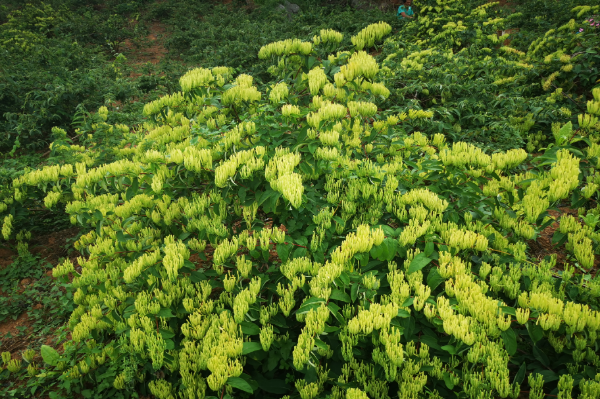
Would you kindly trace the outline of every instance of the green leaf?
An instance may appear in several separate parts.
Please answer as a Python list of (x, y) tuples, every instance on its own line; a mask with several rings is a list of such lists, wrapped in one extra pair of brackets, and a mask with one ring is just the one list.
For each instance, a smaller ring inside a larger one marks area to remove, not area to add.
[(410, 274), (422, 269), (423, 268), (430, 263), (432, 259), (431, 259), (427, 257), (422, 253), (418, 253), (411, 262), (409, 267), (407, 273)]
[(174, 337), (175, 335), (174, 333), (168, 330), (164, 329), (159, 329), (161, 335), (164, 340), (169, 339)]
[(550, 366), (550, 362), (548, 357), (544, 352), (544, 351), (540, 349), (537, 345), (533, 345), (533, 354), (534, 356), (543, 366), (548, 367)]
[(290, 252), (292, 252), (292, 248), (294, 248), (294, 244), (277, 244), (277, 254), (283, 263), (287, 262), (288, 259), (290, 255)]
[(170, 318), (175, 317), (170, 308), (162, 308), (157, 314), (157, 316), (165, 318)]
[(424, 252), (425, 256), (429, 257), (430, 256), (433, 254), (434, 248), (434, 243), (430, 241), (426, 243)]
[(455, 347), (451, 345), (445, 345), (440, 348), (448, 352), (452, 355), (456, 354), (457, 352)]
[(526, 362), (523, 362), (516, 375), (515, 374), (514, 382), (515, 382), (520, 385), (521, 384), (522, 384), (525, 378), (527, 365), (526, 366)]
[(517, 351), (517, 339), (516, 334), (512, 328), (507, 329), (509, 330), (503, 331), (501, 335), (506, 349), (509, 355), (513, 356)]
[(319, 348), (323, 349), (324, 350), (328, 350), (329, 348), (327, 344), (322, 341), (318, 339), (315, 339), (315, 345)]
[(339, 300), (345, 302), (351, 302), (351, 299), (349, 295), (342, 291), (338, 289), (335, 289), (331, 294), (330, 298), (332, 299)]
[(284, 380), (278, 379), (268, 379), (261, 375), (256, 374), (252, 377), (257, 381), (260, 388), (266, 392), (278, 395), (284, 394), (290, 390), (289, 386)]
[(202, 281), (206, 280), (206, 276), (203, 272), (197, 271), (190, 273), (190, 280), (194, 283), (198, 283)]
[(255, 324), (251, 322), (245, 321), (244, 320), (241, 324), (242, 330), (243, 333), (247, 335), (255, 335), (260, 334), (260, 328)]
[(442, 348), (440, 347), (436, 338), (430, 336), (422, 335), (420, 339), (422, 343), (423, 343), (434, 349), (441, 350)]
[(126, 191), (126, 200), (128, 201), (132, 199), (137, 193), (139, 186), (139, 182), (137, 177), (133, 179), (132, 183)]
[(47, 345), (42, 345), (41, 348), (41, 355), (45, 363), (50, 364), (48, 365), (54, 366), (56, 365), (60, 357), (59, 353), (53, 348)]
[(311, 297), (311, 298), (305, 301), (296, 312), (296, 314), (299, 314), (308, 313), (309, 311), (318, 309), (321, 305), (325, 303), (325, 300), (321, 298), (317, 298)]
[(307, 252), (306, 248), (298, 247), (294, 252), (292, 256), (293, 259), (302, 257), (306, 256)]
[(504, 314), (508, 314), (516, 317), (516, 311), (513, 307), (503, 306), (500, 308), (503, 310)]
[(539, 325), (529, 322), (526, 324), (528, 332), (534, 343), (536, 343), (541, 340), (544, 336), (544, 334), (543, 329)]
[(244, 342), (243, 345), (243, 349), (242, 354), (244, 355), (255, 352), (256, 351), (262, 350), (262, 347), (260, 343), (256, 342)]
[(249, 383), (242, 378), (238, 377), (229, 377), (227, 381), (227, 384), (233, 387), (243, 391), (245, 392), (252, 393), (254, 392), (252, 388)]
[(117, 241), (120, 242), (125, 242), (132, 239), (131, 237), (125, 237), (125, 236), (122, 230), (116, 232)]
[(351, 287), (351, 298), (352, 302), (356, 301), (358, 294), (359, 283), (353, 283)]
[(559, 377), (554, 371), (550, 370), (538, 370), (534, 372), (543, 376), (544, 383), (548, 383), (559, 379)]
[(407, 311), (403, 309), (399, 309), (398, 312), (397, 317), (404, 318), (410, 317), (410, 313)]
[(101, 211), (99, 210), (95, 210), (93, 214), (96, 219), (100, 221), (104, 220), (104, 217)]
[(565, 234), (559, 232), (561, 231), (555, 231), (552, 238), (552, 244), (560, 245), (566, 241), (567, 237), (567, 235)]
[(446, 386), (447, 386), (448, 389), (452, 389), (454, 388), (454, 384), (452, 379), (449, 373), (448, 372), (444, 372), (443, 378)]
[(431, 288), (432, 292), (443, 282), (446, 280), (439, 274), (438, 268), (433, 267), (428, 274), (427, 279), (427, 285)]

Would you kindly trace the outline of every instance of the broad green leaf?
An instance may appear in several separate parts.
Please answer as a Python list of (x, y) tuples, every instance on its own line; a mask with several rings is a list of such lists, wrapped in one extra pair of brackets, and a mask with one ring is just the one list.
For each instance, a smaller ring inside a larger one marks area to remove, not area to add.
[(353, 283), (351, 287), (351, 298), (352, 302), (356, 301), (358, 294), (359, 283)]
[(550, 367), (550, 362), (548, 357), (544, 351), (536, 345), (534, 345), (532, 349), (534, 357), (544, 366), (546, 367)]
[(244, 355), (260, 350), (262, 350), (262, 345), (258, 342), (244, 342), (243, 345), (243, 349), (242, 354)]
[(159, 329), (160, 333), (163, 339), (169, 339), (174, 337), (175, 335), (174, 333), (168, 330), (164, 329)]
[(452, 378), (448, 372), (444, 372), (443, 377), (445, 384), (448, 389), (452, 389), (454, 388), (454, 384)]
[(293, 244), (283, 243), (285, 244), (277, 244), (276, 248), (278, 256), (283, 263), (287, 262), (290, 253), (293, 248)]
[(128, 201), (132, 199), (137, 194), (139, 186), (139, 182), (137, 177), (133, 179), (132, 184), (129, 186), (126, 192), (126, 200)]
[(247, 335), (255, 335), (260, 334), (260, 328), (255, 324), (251, 322), (245, 321), (244, 320), (241, 324), (242, 330), (243, 333)]
[(529, 322), (526, 324), (528, 332), (534, 343), (536, 343), (541, 340), (544, 336), (544, 332), (542, 328), (539, 325)]
[(48, 365), (54, 366), (56, 365), (60, 357), (59, 353), (53, 348), (47, 345), (42, 345), (41, 348), (41, 355), (45, 363), (50, 364)]
[(507, 329), (509, 330), (503, 331), (501, 335), (507, 352), (508, 352), (508, 354), (512, 356), (516, 353), (517, 349), (517, 339), (516, 334), (512, 328)]
[(427, 279), (427, 284), (431, 289), (433, 291), (443, 282), (446, 280), (440, 275), (438, 269), (434, 267), (433, 267), (428, 274)]
[(342, 291), (337, 289), (336, 289), (332, 291), (330, 298), (331, 299), (339, 300), (345, 302), (351, 302), (351, 299), (349, 295)]
[(157, 316), (165, 318), (170, 318), (175, 317), (175, 316), (170, 308), (162, 308), (157, 314)]
[(321, 305), (325, 303), (325, 300), (321, 298), (310, 298), (304, 302), (296, 312), (296, 314), (299, 314), (308, 313), (309, 311), (318, 309)]
[(430, 263), (432, 259), (431, 259), (427, 257), (422, 253), (418, 253), (411, 262), (409, 267), (407, 273), (410, 274), (422, 269)]
[(227, 384), (242, 391), (247, 392), (252, 394), (254, 392), (250, 384), (242, 378), (238, 377), (229, 377), (227, 380)]
[(315, 345), (319, 348), (323, 349), (324, 350), (328, 350), (329, 348), (327, 344), (322, 341), (318, 339), (315, 339)]
[(259, 387), (266, 392), (273, 394), (279, 395), (283, 395), (291, 390), (290, 386), (283, 380), (279, 379), (268, 379), (261, 375), (257, 374), (253, 375), (253, 377), (258, 383)]
[(526, 362), (523, 362), (520, 367), (513, 381), (517, 383), (518, 384), (522, 384), (525, 378), (527, 365), (526, 366)]

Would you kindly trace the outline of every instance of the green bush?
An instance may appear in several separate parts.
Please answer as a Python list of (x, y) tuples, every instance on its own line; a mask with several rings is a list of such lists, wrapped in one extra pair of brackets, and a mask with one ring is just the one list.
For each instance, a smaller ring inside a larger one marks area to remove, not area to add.
[[(477, 7), (473, 2), (455, 2), (447, 9), (437, 8), (434, 1), (418, 1), (421, 8), (418, 20), (403, 27), (399, 40), (389, 40), (384, 49), (384, 66), (390, 69), (386, 83), (393, 93), (383, 107), (390, 108), (400, 104), (399, 110), (410, 106), (434, 111), (436, 117), (431, 122), (410, 126), (430, 135), (441, 132), (454, 140), (473, 142), (491, 152), (503, 149), (527, 147), (532, 152), (552, 140), (551, 125), (569, 119), (575, 124), (577, 114), (586, 107), (589, 88), (594, 86), (600, 77), (599, 69), (600, 63), (598, 29), (589, 27), (579, 9), (563, 11), (559, 26), (545, 33), (533, 28), (537, 36), (523, 51), (502, 44), (514, 34), (499, 38), (497, 32), (519, 26), (519, 34), (529, 34), (525, 24), (531, 13), (513, 13), (502, 19), (503, 11), (490, 2)], [(567, 17), (579, 18), (570, 21)], [(546, 137), (539, 140), (534, 137)]]
[[(470, 97), (502, 85), (490, 79), (523, 79), (544, 113), (556, 109), (557, 95), (543, 97), (544, 85), (570, 90), (569, 71), (535, 82), (530, 69), (554, 73), (565, 65), (560, 54), (530, 53), (527, 61), (512, 50), (502, 50), (495, 34), (468, 28), (502, 23), (481, 10), (495, 6), (474, 0), (465, 10), (459, 0), (443, 2), (446, 8), (462, 14), (462, 23), (432, 19), (434, 32), (428, 32), (426, 16), (436, 8), (422, 2), (420, 20), (408, 24), (385, 44), (396, 56), (379, 63), (367, 52), (392, 32), (386, 23), (372, 24), (352, 37), (346, 51), (337, 51), (345, 42), (341, 34), (323, 30), (313, 41), (287, 40), (262, 46), (257, 56), (270, 64), (271, 81), (258, 89), (252, 76), (223, 67), (193, 69), (180, 78), (181, 90), (144, 105), (145, 122), (133, 128), (118, 124), (107, 107), (78, 119), (80, 143), (74, 144), (65, 132), (55, 127), (52, 157), (65, 161), (19, 175), (2, 197), (3, 237), (24, 242), (23, 224), (31, 207), (63, 208), (85, 232), (74, 245), (82, 254), (79, 272), (69, 260), (54, 269), (54, 276), (72, 289), (75, 308), (68, 322), (71, 336), (60, 352), (45, 345), (41, 349), (44, 365), (12, 360), (3, 354), (6, 367), (0, 377), (31, 375), (28, 387), (53, 387), (53, 397), (132, 397), (151, 394), (160, 399), (175, 398), (289, 397), (318, 398), (518, 397), (527, 390), (531, 397), (594, 398), (600, 395), (598, 343), (600, 279), (592, 274), (600, 241), (598, 195), (600, 184), (600, 86), (587, 93), (585, 107), (576, 117), (536, 124), (549, 138), (538, 156), (519, 148), (489, 154), (460, 137), (425, 129), (446, 124), (447, 114), (401, 98), (403, 83), (418, 78), (425, 82), (416, 95), (429, 96), (429, 79), (481, 78)], [(537, 257), (531, 245), (555, 223), (552, 243), (565, 257), (559, 269), (555, 255)], [(511, 124), (531, 125), (533, 119), (514, 111), (503, 116), (504, 107), (493, 106), (469, 123), (523, 118)], [(570, 28), (548, 33), (548, 40), (569, 42)], [(522, 131), (513, 126), (502, 140), (518, 140)], [(431, 44), (429, 49), (405, 50), (412, 31), (415, 46)], [(460, 116), (464, 104), (449, 105), (448, 113)], [(564, 206), (578, 211), (553, 217)], [(431, 68), (445, 76), (425, 75)], [(450, 11), (439, 18), (455, 18)], [(516, 87), (507, 93), (518, 98)]]
[[(113, 51), (124, 38), (116, 20), (109, 18), (103, 22), (106, 26), (84, 15), (80, 16), (64, 8), (56, 9), (47, 4), (36, 5), (29, 4), (10, 13), (6, 24), (0, 25), (0, 109), (0, 147), (3, 151), (24, 147), (29, 151), (46, 147), (50, 140), (50, 129), (55, 126), (70, 130), (70, 124), (78, 104), (90, 108), (96, 108), (108, 100), (124, 101), (139, 94), (134, 81), (125, 78), (123, 74), (124, 58), (118, 56), (111, 63), (102, 48), (90, 44), (110, 45)], [(74, 30), (75, 20), (94, 32), (88, 33)], [(87, 36), (100, 37), (100, 43), (89, 42)]]
[[(180, 56), (188, 62), (208, 66), (229, 66), (240, 69), (264, 79), (269, 79), (265, 71), (269, 65), (259, 60), (257, 56), (259, 49), (270, 42), (291, 38), (310, 40), (322, 29), (335, 29), (349, 36), (355, 34), (367, 25), (382, 20), (392, 24), (398, 24), (394, 14), (383, 13), (378, 10), (363, 10), (359, 12), (352, 10), (335, 7), (305, 6), (300, 13), (290, 20), (285, 12), (277, 11), (273, 5), (267, 5), (250, 12), (241, 8), (233, 8), (222, 5), (199, 4), (195, 6), (179, 6), (177, 3), (169, 6), (171, 10), (168, 22), (173, 31), (166, 44), (173, 56)], [(351, 44), (346, 37), (340, 49), (349, 48)], [(159, 3), (161, 9), (168, 6)]]

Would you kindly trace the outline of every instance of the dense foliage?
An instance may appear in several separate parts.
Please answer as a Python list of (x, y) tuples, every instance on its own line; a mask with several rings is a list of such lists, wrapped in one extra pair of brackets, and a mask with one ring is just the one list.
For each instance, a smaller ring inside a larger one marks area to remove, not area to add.
[[(53, 397), (128, 397), (151, 394), (159, 398), (291, 397), (314, 398), (518, 397), (525, 390), (530, 397), (595, 398), (600, 395), (600, 357), (598, 353), (600, 279), (595, 276), (599, 234), (600, 88), (598, 84), (598, 29), (590, 21), (600, 6), (573, 8), (572, 18), (537, 37), (522, 51), (504, 44), (496, 32), (521, 22), (519, 13), (502, 18), (497, 4), (480, 1), (420, 0), (418, 20), (405, 23), (397, 36), (386, 22), (369, 25), (351, 37), (324, 28), (309, 41), (289, 39), (264, 45), (256, 55), (269, 65), (270, 82), (259, 87), (255, 79), (228, 66), (192, 69), (179, 79), (181, 89), (144, 105), (145, 123), (127, 127), (106, 107), (77, 116), (76, 143), (63, 128), (53, 128), (52, 159), (61, 162), (19, 174), (0, 194), (3, 238), (16, 240), (20, 252), (27, 253), (29, 208), (40, 207), (65, 211), (85, 231), (75, 245), (83, 255), (76, 266), (68, 259), (52, 272), (72, 294), (75, 306), (68, 323), (71, 335), (60, 351), (45, 345), (40, 350), (45, 364), (34, 364), (34, 351), (25, 351), (22, 362), (3, 354), (6, 367), (0, 375), (28, 376), (29, 392), (54, 385)], [(557, 256), (535, 257), (530, 245), (556, 223), (552, 243), (567, 260), (557, 267)], [(381, 63), (368, 53), (386, 38)], [(559, 215), (559, 207), (573, 210)]]

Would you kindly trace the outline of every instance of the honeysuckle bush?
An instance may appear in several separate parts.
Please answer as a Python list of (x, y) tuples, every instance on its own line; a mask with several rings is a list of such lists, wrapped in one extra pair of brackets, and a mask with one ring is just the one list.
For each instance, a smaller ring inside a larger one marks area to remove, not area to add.
[[(127, 397), (150, 394), (158, 398), (257, 397), (315, 398), (518, 397), (522, 389), (537, 399), (549, 394), (561, 397), (596, 398), (600, 393), (598, 344), (600, 280), (592, 275), (599, 237), (597, 229), (600, 145), (595, 142), (600, 103), (600, 88), (593, 88), (579, 127), (567, 118), (552, 128), (553, 144), (537, 157), (520, 148), (489, 154), (469, 142), (450, 142), (444, 133), (428, 135), (414, 128), (437, 118), (434, 111), (408, 107), (405, 111), (379, 110), (391, 93), (383, 82), (392, 70), (383, 67), (364, 50), (383, 40), (391, 28), (384, 23), (369, 26), (350, 40), (356, 46), (351, 51), (335, 51), (343, 35), (326, 29), (310, 41), (286, 40), (263, 46), (258, 57), (271, 61), (272, 84), (261, 92), (248, 74), (235, 75), (230, 67), (196, 68), (180, 78), (181, 90), (144, 105), (145, 124), (133, 127), (108, 123), (111, 111), (101, 107), (78, 132), (82, 141), (74, 145), (62, 130), (54, 128), (53, 156), (64, 156), (65, 162), (24, 173), (2, 192), (3, 239), (16, 239), (22, 252), (27, 251), (27, 232), (19, 228), (31, 205), (43, 203), (49, 209), (63, 208), (84, 232), (75, 245), (82, 255), (75, 266), (69, 259), (54, 269), (54, 276), (69, 285), (76, 306), (67, 325), (71, 335), (60, 350), (42, 346), (43, 365), (28, 351), (20, 362), (4, 355), (5, 373), (28, 374), (32, 385), (57, 387), (55, 397), (80, 392), (87, 397)], [(556, 257), (534, 258), (528, 245), (555, 221), (559, 224), (552, 241), (568, 260), (557, 270)], [(578, 210), (578, 216), (566, 215), (556, 219), (548, 212), (563, 204)]]
[[(383, 108), (400, 111), (410, 108), (424, 109), (435, 112), (435, 118), (426, 122), (421, 121), (409, 127), (430, 135), (442, 132), (453, 141), (467, 141), (493, 152), (501, 149), (526, 148), (530, 152), (538, 152), (552, 142), (552, 126), (569, 120), (576, 126), (580, 124), (577, 118), (591, 98), (589, 92), (599, 81), (600, 50), (599, 29), (590, 25), (589, 17), (598, 12), (598, 6), (576, 6), (577, 1), (570, 2), (574, 6), (564, 11), (559, 24), (543, 30), (536, 26), (529, 31), (526, 24), (530, 22), (529, 1), (509, 13), (497, 3), (481, 1), (444, 1), (422, 0), (414, 3), (420, 7), (419, 18), (404, 25), (397, 38), (388, 39), (384, 48), (382, 65), (387, 72), (384, 82), (392, 93)], [(516, 48), (510, 44), (513, 36), (518, 39)]]

